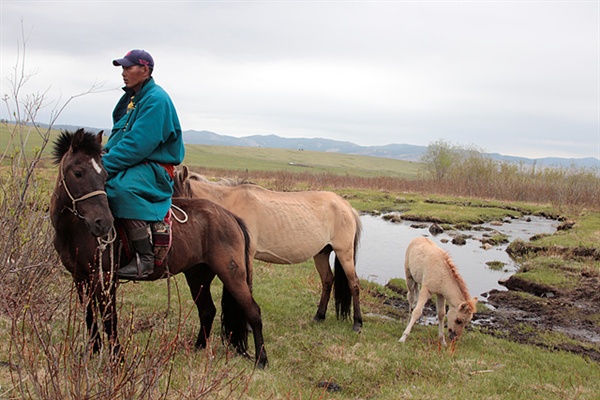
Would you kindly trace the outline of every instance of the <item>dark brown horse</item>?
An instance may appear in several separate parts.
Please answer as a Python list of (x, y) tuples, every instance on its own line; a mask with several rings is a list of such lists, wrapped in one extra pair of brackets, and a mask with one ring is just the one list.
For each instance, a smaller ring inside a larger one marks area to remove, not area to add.
[[(54, 146), (53, 156), (60, 169), (50, 207), (51, 220), (55, 231), (54, 245), (66, 269), (72, 274), (80, 299), (86, 306), (86, 320), (93, 351), (98, 352), (102, 342), (96, 321), (100, 316), (114, 352), (118, 353), (120, 349), (117, 334), (116, 292), (118, 284), (115, 270), (128, 261), (117, 244), (109, 245), (103, 239), (113, 231), (113, 220), (104, 188), (107, 175), (101, 164), (102, 133), (94, 134), (80, 130), (74, 133), (62, 132)], [(267, 362), (262, 333), (262, 321), (259, 307), (251, 294), (251, 259), (249, 255), (249, 237), (244, 223), (236, 216), (214, 203), (204, 200), (175, 198), (172, 202), (188, 216), (185, 224), (174, 220), (172, 229), (173, 241), (166, 261), (144, 280), (154, 280), (183, 272), (198, 310), (201, 326), (195, 347), (204, 348), (210, 334), (216, 310), (210, 291), (210, 285), (216, 274), (223, 283), (222, 312), (222, 337), (234, 346), (239, 353), (246, 354), (247, 347), (248, 325), (252, 328), (255, 345), (256, 365), (262, 369)]]

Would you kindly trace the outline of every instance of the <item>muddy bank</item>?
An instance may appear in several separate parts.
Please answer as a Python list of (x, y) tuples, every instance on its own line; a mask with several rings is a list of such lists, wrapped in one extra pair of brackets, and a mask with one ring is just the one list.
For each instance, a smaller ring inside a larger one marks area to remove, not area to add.
[(474, 325), (480, 328), (483, 332), (517, 342), (530, 344), (554, 350), (562, 350), (588, 357), (596, 362), (600, 362), (600, 277), (587, 273), (579, 273), (577, 288), (557, 290), (551, 287), (531, 283), (514, 276), (508, 279), (505, 283), (509, 291), (490, 291), (487, 301), (496, 309), (479, 312), (473, 319)]

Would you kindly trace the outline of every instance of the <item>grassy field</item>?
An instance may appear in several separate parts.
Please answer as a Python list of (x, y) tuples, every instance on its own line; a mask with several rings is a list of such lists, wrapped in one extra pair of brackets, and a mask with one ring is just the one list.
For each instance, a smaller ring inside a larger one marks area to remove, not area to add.
[(222, 168), (236, 170), (286, 171), (291, 172), (329, 173), (344, 175), (369, 177), (378, 176), (386, 176), (400, 178), (414, 178), (421, 169), (420, 163), (411, 162), (382, 158), (299, 150), (247, 147), (187, 145), (186, 150), (185, 164), (192, 166), (203, 166), (209, 168)]
[[(362, 305), (365, 316), (363, 333), (353, 333), (350, 321), (340, 321), (332, 314), (322, 323), (312, 322), (320, 290), (320, 280), (311, 262), (290, 266), (256, 264), (254, 296), (262, 309), (266, 347), (270, 363), (266, 370), (253, 370), (251, 361), (228, 352), (215, 334), (207, 350), (193, 351), (193, 344), (199, 328), (194, 306), (181, 275), (170, 282), (170, 292), (166, 281), (121, 285), (119, 299), (121, 340), (127, 345), (125, 370), (119, 371), (108, 368), (106, 352), (94, 358), (86, 358), (82, 313), (70, 288), (70, 278), (63, 273), (53, 285), (53, 314), (44, 321), (26, 310), (24, 320), (15, 327), (21, 336), (12, 341), (3, 339), (0, 369), (0, 395), (4, 398), (21, 398), (17, 383), (22, 379), (28, 398), (75, 398), (151, 398), (272, 399), (447, 399), (466, 398), (489, 399), (595, 399), (600, 391), (599, 364), (568, 353), (552, 351), (495, 338), (470, 327), (456, 347), (441, 348), (437, 343), (437, 328), (417, 325), (406, 344), (397, 343), (408, 316), (383, 303), (381, 295), (386, 289), (363, 281)], [(21, 358), (14, 355), (15, 343), (28, 352)], [(333, 392), (318, 388), (326, 382), (342, 390)], [(11, 330), (11, 323), (2, 318), (3, 335)], [(19, 375), (9, 373), (10, 367), (19, 361)], [(220, 297), (220, 282), (214, 282), (214, 298)]]
[[(352, 155), (283, 149), (248, 147), (193, 145), (186, 145), (186, 153), (184, 164), (191, 166), (201, 166), (207, 168), (219, 168), (242, 171), (268, 171), (307, 172), (316, 174), (325, 173), (365, 177), (382, 176), (398, 178), (415, 178), (422, 168), (420, 163), (375, 157), (357, 156)], [(42, 136), (32, 127), (27, 128), (26, 132), (22, 132), (18, 135), (14, 133), (10, 125), (0, 124), (0, 149), (6, 149), (8, 157), (3, 160), (4, 165), (10, 162), (10, 156), (19, 153), (22, 148), (21, 143), (26, 142), (25, 153), (28, 158), (32, 158), (36, 152), (43, 146)], [(49, 159), (50, 153), (48, 148), (44, 153), (42, 166), (50, 166)], [(59, 131), (51, 131), (49, 137), (51, 143), (57, 136)]]
[[(337, 321), (331, 313), (325, 322), (312, 322), (320, 290), (318, 274), (311, 263), (289, 266), (268, 265), (258, 263), (255, 275), (255, 297), (262, 308), (266, 346), (270, 359), (269, 367), (263, 371), (251, 371), (251, 362), (237, 357), (231, 358), (229, 375), (244, 377), (248, 381), (236, 388), (231, 384), (213, 397), (226, 399), (229, 390), (234, 391), (230, 398), (277, 399), (342, 398), (347, 399), (444, 399), (467, 398), (490, 399), (521, 399), (525, 397), (553, 399), (566, 398), (594, 399), (600, 391), (600, 382), (595, 378), (600, 372), (599, 365), (576, 356), (548, 351), (495, 338), (471, 329), (455, 348), (440, 348), (437, 343), (437, 328), (417, 326), (406, 344), (397, 343), (408, 317), (382, 303), (377, 294), (384, 289), (363, 282), (363, 306), (366, 317), (363, 332), (358, 335), (352, 332), (350, 322)], [(133, 336), (141, 343), (158, 339), (148, 339), (154, 321), (159, 320), (165, 307), (166, 286), (164, 282), (149, 285), (153, 289), (131, 284), (122, 286), (124, 309), (135, 309), (136, 324), (147, 327)], [(196, 318), (192, 315), (179, 339), (181, 347), (188, 348), (198, 329)], [(192, 359), (201, 372), (206, 354), (200, 353), (176, 356), (184, 369)], [(173, 378), (173, 390), (185, 391), (189, 382), (177, 373)], [(329, 393), (317, 387), (321, 382), (332, 382), (342, 387), (340, 392)], [(225, 359), (220, 341), (215, 339), (213, 345), (216, 359)], [(181, 304), (185, 310), (193, 309), (193, 304), (184, 292)]]
[[(56, 174), (55, 167), (39, 170), (34, 192), (24, 200), (10, 198), (11, 178), (2, 174), (2, 219), (10, 254), (0, 266), (0, 398), (5, 399), (180, 399), (459, 399), (597, 399), (600, 392), (600, 364), (583, 356), (496, 337), (472, 324), (456, 346), (440, 347), (437, 343), (437, 327), (416, 325), (405, 345), (398, 342), (408, 318), (405, 306), (406, 299), (386, 287), (362, 280), (361, 300), (364, 322), (362, 334), (353, 333), (350, 321), (337, 321), (332, 303), (326, 320), (319, 323), (311, 321), (319, 301), (320, 280), (312, 261), (286, 266), (255, 263), (253, 292), (262, 310), (266, 348), (270, 364), (264, 371), (254, 370), (252, 361), (231, 353), (218, 338), (218, 316), (209, 348), (196, 352), (193, 347), (199, 328), (196, 310), (182, 275), (168, 281), (121, 284), (118, 298), (120, 338), (125, 347), (124, 365), (115, 369), (106, 350), (91, 358), (88, 352), (83, 308), (77, 301), (70, 275), (61, 267), (51, 246), (51, 233), (47, 221), (48, 184)], [(579, 210), (564, 214), (551, 205), (467, 198), (385, 189), (358, 189), (348, 185), (342, 188), (327, 182), (324, 187), (338, 192), (360, 211), (401, 211), (415, 219), (437, 220), (449, 227), (529, 214), (554, 215), (577, 221), (572, 229), (539, 239), (535, 244), (598, 248), (600, 229), (599, 210)], [(189, 146), (185, 164), (235, 168), (230, 174), (237, 177), (241, 171), (272, 171), (275, 177), (284, 168), (291, 170), (321, 168), (327, 173), (353, 177), (344, 182), (360, 181), (358, 177), (377, 178), (380, 170), (417, 177), (418, 167), (415, 163), (317, 153), (260, 149)], [(526, 261), (535, 265), (523, 273), (536, 281), (568, 288), (560, 267), (581, 271), (592, 277), (600, 275), (599, 261), (538, 256)], [(286, 175), (290, 190), (306, 188), (303, 175)], [(212, 289), (218, 308), (222, 285), (216, 279)], [(536, 335), (535, 324), (518, 326), (526, 335)], [(281, 184), (260, 174), (259, 183), (276, 186)], [(21, 214), (15, 215), (15, 204), (24, 205)], [(557, 336), (547, 336), (547, 343), (558, 342)], [(321, 387), (328, 384), (339, 392)]]

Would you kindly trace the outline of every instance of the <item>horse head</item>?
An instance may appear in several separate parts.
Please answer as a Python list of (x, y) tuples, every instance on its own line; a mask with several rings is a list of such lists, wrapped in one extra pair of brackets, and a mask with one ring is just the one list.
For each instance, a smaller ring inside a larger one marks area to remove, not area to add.
[(59, 165), (59, 172), (50, 209), (55, 223), (59, 215), (68, 211), (84, 221), (90, 233), (97, 237), (105, 236), (112, 229), (114, 220), (110, 210), (104, 186), (107, 179), (107, 173), (102, 166), (101, 158), (102, 154), (102, 131), (96, 134), (79, 129), (74, 133), (63, 131), (55, 142), (53, 153), (54, 163)]
[(462, 334), (466, 326), (471, 320), (476, 310), (477, 297), (473, 297), (473, 298), (460, 304), (458, 307), (450, 307), (448, 313), (448, 329), (449, 339), (452, 340), (458, 339)]

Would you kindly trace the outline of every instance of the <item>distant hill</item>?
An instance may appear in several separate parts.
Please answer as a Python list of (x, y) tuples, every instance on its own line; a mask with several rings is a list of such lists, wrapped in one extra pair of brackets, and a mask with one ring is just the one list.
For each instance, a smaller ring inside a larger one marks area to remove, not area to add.
[[(349, 142), (318, 138), (309, 139), (305, 138), (284, 138), (274, 135), (256, 135), (239, 138), (223, 135), (208, 131), (187, 130), (183, 132), (185, 144), (194, 144), (251, 147), (298, 149), (368, 156), (396, 159), (407, 161), (419, 161), (421, 156), (425, 153), (427, 146), (403, 144), (391, 144), (383, 146), (362, 146)], [(487, 153), (491, 157), (497, 160), (532, 165), (566, 167), (587, 167), (596, 168), (600, 167), (600, 160), (592, 157), (584, 158), (564, 158), (550, 157), (533, 159), (522, 157), (503, 155), (496, 153)]]
[[(220, 135), (216, 133), (204, 130), (200, 131), (188, 130), (183, 132), (185, 144), (193, 144), (231, 146), (272, 148), (297, 149), (378, 157), (410, 161), (419, 161), (426, 150), (427, 146), (404, 144), (390, 144), (383, 146), (362, 146), (349, 142), (318, 138), (285, 138), (274, 135), (255, 135), (238, 138), (232, 136)], [(566, 158), (550, 157), (533, 159), (529, 158), (505, 155), (494, 153), (487, 154), (495, 160), (531, 165), (535, 164), (539, 166), (600, 168), (600, 160), (594, 157), (582, 158)], [(54, 129), (61, 129), (74, 130), (80, 127), (68, 125), (54, 125)], [(86, 127), (90, 131), (97, 132), (102, 129)], [(104, 129), (106, 135), (111, 129)]]

